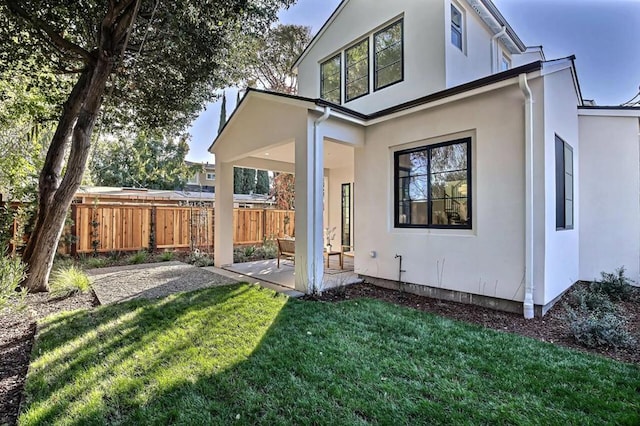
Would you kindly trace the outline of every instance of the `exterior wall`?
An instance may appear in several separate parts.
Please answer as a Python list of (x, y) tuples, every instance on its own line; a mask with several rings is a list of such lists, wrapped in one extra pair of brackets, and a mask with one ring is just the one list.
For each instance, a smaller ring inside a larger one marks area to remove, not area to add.
[[(324, 61), (373, 31), (381, 29), (403, 16), (404, 20), (404, 81), (374, 92), (370, 83), (370, 94), (346, 103), (347, 107), (363, 113), (370, 113), (441, 90), (445, 88), (445, 72), (444, 61), (445, 31), (443, 26), (444, 6), (443, 0), (426, 0), (422, 1), (408, 0), (380, 1), (362, 0), (350, 0), (310, 50), (298, 68), (299, 95), (317, 99), (320, 95), (320, 64)], [(373, 75), (373, 58), (370, 56), (370, 80)], [(344, 91), (344, 80), (341, 89)]]
[[(491, 38), (493, 34), (475, 11), (464, 0), (458, 1), (452, 0), (451, 2), (445, 1), (444, 17), (446, 54), (446, 88), (459, 85), (492, 74), (491, 61)], [(463, 12), (464, 16), (463, 52), (451, 43), (451, 12), (450, 3)], [(501, 49), (506, 50), (500, 42), (497, 50), (501, 56)]]
[(530, 63), (537, 61), (544, 60), (541, 50), (528, 50), (527, 52), (520, 54), (511, 55), (512, 67), (518, 67)]
[[(332, 243), (333, 248), (338, 249), (341, 245), (342, 215), (342, 184), (347, 183), (351, 183), (352, 195), (352, 201), (353, 203), (354, 175), (354, 171), (353, 167), (330, 169), (328, 173), (329, 186), (328, 197), (328, 206), (325, 204), (325, 208), (328, 212), (328, 223), (326, 227), (331, 228), (335, 227), (335, 238)], [(353, 246), (353, 228), (351, 228), (351, 242)], [(353, 224), (353, 209), (351, 210), (352, 226)]]
[[(394, 119), (368, 128), (366, 146), (355, 150), (355, 177), (357, 188), (355, 192), (355, 226), (356, 246), (355, 271), (360, 274), (391, 280), (398, 280), (398, 254), (403, 255), (403, 281), (411, 283), (522, 302), (524, 295), (524, 227), (525, 223), (524, 126), (523, 94), (516, 84), (490, 93)], [(472, 230), (406, 229), (394, 228), (393, 151), (465, 137), (472, 136)], [(530, 82), (537, 98), (541, 98), (542, 86), (541, 79)], [(542, 293), (538, 291), (535, 298), (536, 305), (542, 303)], [(370, 255), (371, 251), (377, 252), (375, 258)]]
[(639, 122), (637, 117), (579, 116), (581, 185), (580, 190), (580, 263), (579, 278), (583, 280), (592, 280), (599, 277), (602, 271), (611, 272), (622, 265), (627, 269), (627, 276), (640, 283), (640, 213)]
[[(559, 71), (544, 76), (544, 131), (545, 145), (544, 152), (546, 205), (544, 206), (545, 216), (545, 282), (544, 303), (548, 303), (561, 294), (579, 279), (579, 232), (581, 228), (580, 213), (580, 169), (579, 165), (580, 151), (577, 109), (578, 101), (570, 68)], [(574, 229), (556, 230), (556, 202), (555, 135), (557, 135), (573, 148), (574, 186)]]

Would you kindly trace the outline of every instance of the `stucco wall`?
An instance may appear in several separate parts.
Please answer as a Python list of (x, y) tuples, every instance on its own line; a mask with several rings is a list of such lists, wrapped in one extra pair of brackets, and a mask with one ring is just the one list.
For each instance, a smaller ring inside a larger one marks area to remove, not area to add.
[[(445, 88), (444, 45), (445, 32), (443, 25), (443, 0), (400, 0), (388, 1), (350, 0), (335, 20), (318, 39), (300, 65), (298, 71), (299, 95), (318, 99), (320, 95), (320, 63), (329, 58), (373, 31), (383, 28), (402, 16), (404, 17), (404, 81), (374, 92), (370, 83), (370, 94), (345, 104), (349, 108), (365, 113), (371, 113)], [(370, 79), (373, 75), (373, 58), (370, 56)]]
[[(328, 171), (329, 187), (329, 197), (328, 201), (329, 205), (324, 207), (328, 210), (328, 227), (331, 228), (335, 227), (335, 238), (332, 244), (334, 249), (339, 249), (341, 242), (342, 220), (342, 198), (342, 184), (350, 182), (352, 193), (353, 191), (354, 171), (353, 167), (331, 169)], [(353, 245), (353, 229), (351, 235), (351, 242)], [(352, 223), (353, 221), (353, 210), (352, 212)], [(352, 198), (353, 201), (353, 193)]]
[(580, 265), (579, 278), (583, 280), (591, 280), (599, 277), (602, 271), (611, 272), (622, 265), (626, 268), (628, 276), (640, 282), (640, 203), (639, 132), (638, 117), (579, 116), (581, 185), (580, 190)]
[[(397, 254), (403, 255), (403, 281), (517, 301), (523, 301), (524, 257), (524, 118), (522, 93), (515, 84), (491, 93), (420, 112), (373, 126), (367, 129), (366, 147), (355, 151), (355, 179), (357, 183), (355, 219), (356, 250), (355, 269), (360, 274), (394, 280), (398, 279), (398, 260), (393, 257)], [(472, 136), (473, 230), (395, 229), (393, 223), (393, 151), (455, 139), (462, 136)], [(538, 79), (531, 83), (535, 92), (541, 94), (541, 84)], [(374, 259), (368, 254), (375, 250), (377, 255)]]
[[(568, 68), (563, 70), (549, 74), (544, 77), (544, 101), (545, 113), (544, 130), (545, 146), (544, 150), (545, 180), (545, 267), (545, 283), (544, 304), (550, 302), (579, 279), (579, 229), (581, 229), (580, 212), (580, 172), (579, 159), (581, 154), (579, 141), (577, 107), (578, 101), (574, 87), (571, 70)], [(556, 205), (555, 134), (572, 147), (573, 151), (574, 189), (574, 229), (556, 230)]]

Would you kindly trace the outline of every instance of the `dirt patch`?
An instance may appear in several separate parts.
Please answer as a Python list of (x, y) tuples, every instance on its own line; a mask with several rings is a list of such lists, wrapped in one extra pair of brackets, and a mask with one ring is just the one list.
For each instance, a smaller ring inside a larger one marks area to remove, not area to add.
[[(529, 337), (563, 346), (601, 355), (624, 362), (640, 363), (640, 352), (637, 348), (623, 349), (605, 348), (591, 349), (583, 347), (575, 341), (570, 333), (565, 316), (564, 302), (570, 293), (566, 294), (544, 317), (525, 320), (522, 315), (498, 311), (474, 305), (445, 301), (383, 288), (364, 283), (325, 291), (321, 297), (307, 297), (307, 299), (333, 302), (361, 298), (373, 298), (435, 314), (449, 318), (479, 325), (496, 330), (520, 334)], [(640, 341), (640, 301), (620, 302), (619, 307), (627, 320), (630, 332)]]
[(0, 315), (0, 425), (13, 425), (16, 421), (28, 366), (36, 328), (36, 321), (56, 312), (90, 308), (97, 305), (97, 301), (93, 293), (85, 294), (59, 300), (49, 300), (49, 295), (45, 293), (27, 295), (26, 307), (23, 311), (17, 312), (3, 311)]

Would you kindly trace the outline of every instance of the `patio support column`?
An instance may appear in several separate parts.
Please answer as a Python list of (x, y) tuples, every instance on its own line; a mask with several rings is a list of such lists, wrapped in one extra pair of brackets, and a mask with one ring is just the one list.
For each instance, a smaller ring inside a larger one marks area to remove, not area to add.
[(233, 263), (233, 163), (216, 162), (216, 170), (215, 190), (214, 229), (214, 263), (216, 267), (222, 267)]
[(324, 267), (323, 248), (323, 199), (324, 161), (323, 138), (320, 123), (328, 117), (328, 112), (317, 120), (310, 116), (307, 121), (307, 138), (296, 138), (295, 143), (295, 216), (296, 237), (295, 260), (295, 289), (307, 294), (312, 294), (322, 291)]

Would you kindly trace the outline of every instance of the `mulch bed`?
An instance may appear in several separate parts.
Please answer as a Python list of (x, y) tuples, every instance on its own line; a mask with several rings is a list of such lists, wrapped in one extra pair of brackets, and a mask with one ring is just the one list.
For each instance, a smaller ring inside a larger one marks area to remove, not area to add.
[[(605, 356), (624, 362), (640, 363), (640, 350), (587, 349), (577, 344), (570, 335), (565, 321), (562, 299), (544, 317), (526, 320), (520, 315), (496, 311), (482, 307), (438, 300), (382, 288), (365, 283), (325, 291), (321, 297), (307, 297), (307, 299), (333, 302), (361, 298), (373, 298), (458, 320), (502, 331), (516, 333), (540, 340)], [(78, 295), (63, 300), (49, 300), (48, 294), (35, 294), (27, 296), (27, 308), (23, 311), (16, 313), (3, 312), (0, 316), (0, 425), (13, 425), (16, 421), (36, 329), (36, 321), (53, 313), (70, 310), (92, 308), (98, 304), (92, 291), (90, 294)], [(621, 304), (623, 311), (627, 313), (630, 331), (640, 338), (640, 321), (637, 302)]]
[(92, 307), (98, 304), (93, 292), (64, 299), (50, 300), (48, 293), (31, 294), (27, 296), (26, 309), (19, 312), (10, 312), (6, 311), (0, 314), (0, 425), (12, 425), (16, 422), (25, 379), (30, 359), (30, 355), (36, 329), (36, 321), (49, 315), (58, 312)]

